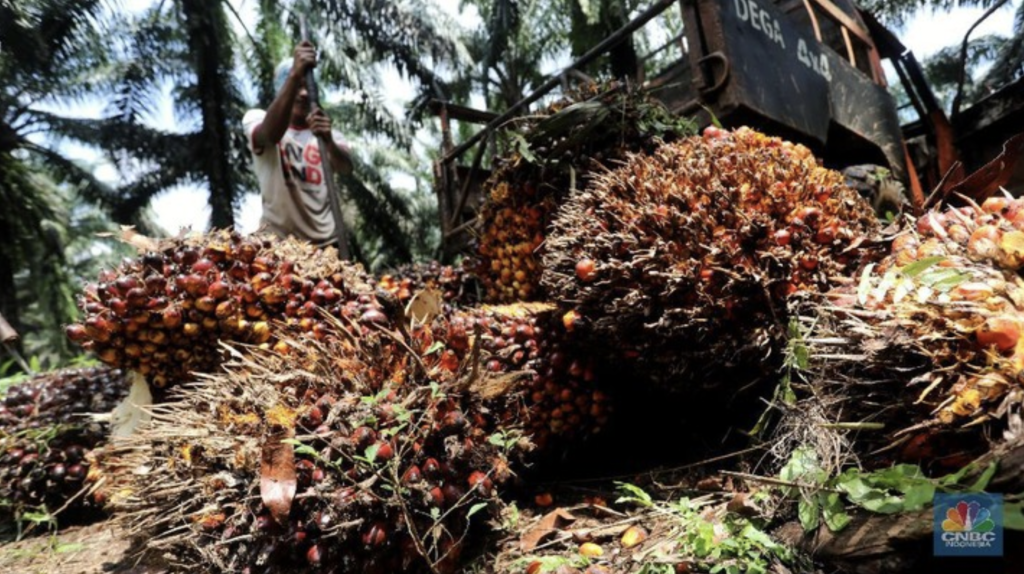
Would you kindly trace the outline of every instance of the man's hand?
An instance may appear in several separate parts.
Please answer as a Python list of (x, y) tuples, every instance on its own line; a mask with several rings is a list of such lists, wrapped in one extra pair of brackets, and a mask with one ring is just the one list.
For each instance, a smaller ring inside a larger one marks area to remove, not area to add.
[(308, 41), (301, 41), (295, 48), (293, 52), (293, 60), (292, 73), (297, 74), (304, 79), (306, 71), (316, 66), (316, 48)]
[(332, 121), (330, 117), (323, 109), (317, 108), (308, 115), (306, 119), (308, 125), (313, 134), (328, 141), (333, 141), (332, 125)]

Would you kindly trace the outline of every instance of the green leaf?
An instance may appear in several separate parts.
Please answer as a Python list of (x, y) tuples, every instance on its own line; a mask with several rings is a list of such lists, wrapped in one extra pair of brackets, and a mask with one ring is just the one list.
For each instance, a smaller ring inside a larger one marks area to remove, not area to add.
[[(812, 485), (821, 485), (827, 480), (827, 474), (821, 467), (816, 452), (811, 448), (805, 445), (795, 449), (786, 465), (780, 470), (780, 479), (789, 482)], [(792, 497), (795, 490), (793, 487), (785, 487), (783, 492)]]
[(968, 490), (972, 492), (982, 492), (988, 485), (994, 476), (998, 468), (998, 464), (996, 461), (992, 461), (971, 487)]
[(824, 498), (824, 502), (822, 506), (823, 515), (826, 526), (833, 532), (837, 532), (842, 530), (850, 523), (851, 517), (846, 511), (838, 493), (828, 493)]
[(929, 506), (933, 501), (936, 489), (935, 485), (928, 481), (922, 481), (908, 489), (905, 494), (904, 501), (904, 508), (909, 511), (920, 510)]
[(798, 505), (798, 518), (805, 532), (809, 532), (817, 529), (820, 523), (819, 514), (819, 502), (817, 496), (812, 495), (807, 497), (802, 497)]
[(376, 443), (367, 447), (365, 451), (364, 455), (367, 461), (371, 464), (373, 463), (376, 457), (378, 451), (380, 447), (380, 443)]
[(480, 502), (475, 504), (471, 506), (466, 515), (467, 519), (488, 506), (488, 503), (484, 502)]
[(433, 381), (429, 383), (429, 387), (431, 391), (431, 398), (436, 399), (443, 398), (445, 395), (440, 389), (439, 383)]
[(423, 355), (430, 355), (435, 353), (439, 351), (445, 347), (444, 343), (440, 341), (435, 341), (428, 349)]
[(294, 446), (294, 453), (298, 455), (304, 455), (312, 457), (319, 457), (319, 453), (314, 448), (295, 439), (283, 439), (279, 442), (283, 444), (288, 444)]
[(625, 495), (616, 500), (616, 503), (631, 502), (646, 507), (653, 507), (653, 502), (652, 497), (642, 489), (632, 484), (621, 482), (615, 482), (618, 490)]
[(939, 485), (946, 487), (956, 485), (970, 472), (977, 469), (977, 465), (973, 462), (965, 466), (955, 473), (941, 477), (938, 481)]
[(1009, 530), (1024, 531), (1024, 502), (1016, 502), (1014, 503), (1005, 503), (1003, 509), (1003, 527)]
[(83, 543), (59, 543), (54, 547), (54, 551), (59, 554), (64, 553), (71, 553), (80, 551), (86, 547)]
[(866, 495), (855, 500), (851, 496), (851, 502), (870, 511), (885, 514), (892, 514), (902, 511), (904, 508), (903, 500), (898, 496), (892, 495), (878, 489), (872, 489)]
[(932, 256), (915, 261), (903, 267), (902, 272), (905, 276), (913, 278), (917, 276), (929, 268), (938, 263), (945, 260), (946, 256)]
[(583, 14), (585, 15), (587, 24), (592, 25), (598, 23), (600, 16), (600, 6), (590, 0), (578, 0), (578, 4)]
[(512, 139), (518, 153), (529, 163), (537, 163), (537, 159), (530, 149), (530, 145), (522, 135), (514, 132), (511, 132)]

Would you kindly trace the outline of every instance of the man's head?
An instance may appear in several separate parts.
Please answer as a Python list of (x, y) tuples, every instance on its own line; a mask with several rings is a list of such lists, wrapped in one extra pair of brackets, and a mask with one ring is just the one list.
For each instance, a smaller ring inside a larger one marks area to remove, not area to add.
[[(304, 80), (293, 102), (290, 121), (293, 125), (304, 126), (306, 122), (306, 118), (311, 110), (309, 98)], [(275, 68), (273, 77), (275, 92), (279, 94), (286, 82), (293, 66), (293, 59), (285, 59)]]

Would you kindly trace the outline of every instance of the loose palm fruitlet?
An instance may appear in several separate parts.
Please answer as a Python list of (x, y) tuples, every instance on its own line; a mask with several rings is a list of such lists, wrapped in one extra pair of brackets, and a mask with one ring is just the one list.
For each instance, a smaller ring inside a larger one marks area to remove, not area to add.
[(29, 510), (55, 512), (60, 509), (73, 511), (90, 506), (93, 501), (81, 494), (90, 466), (87, 456), (93, 448), (105, 442), (109, 430), (107, 424), (94, 422), (89, 415), (110, 413), (127, 393), (128, 385), (122, 372), (104, 367), (57, 370), (36, 376), (10, 387), (0, 406), (0, 502), (0, 516), (10, 513), (16, 517)]
[(703, 134), (660, 147), (651, 154), (634, 154), (618, 170), (597, 174), (588, 189), (574, 195), (559, 209), (545, 245), (543, 288), (566, 309), (566, 325), (577, 323), (589, 332), (591, 340), (635, 357), (654, 377), (678, 385), (677, 376), (687, 371), (743, 364), (771, 366), (770, 357), (784, 335), (789, 302), (794, 294), (828, 289), (836, 277), (849, 276), (862, 262), (876, 258), (877, 221), (868, 203), (844, 185), (842, 175), (819, 166), (807, 148), (743, 128), (729, 132), (709, 126)]
[[(868, 419), (886, 424), (885, 441), (899, 447), (891, 450), (905, 459), (950, 458), (949, 466), (961, 465), (987, 446), (981, 429), (1018, 424), (1024, 392), (1021, 382), (1024, 371), (1024, 286), (1019, 271), (1024, 264), (1024, 200), (996, 197), (978, 205), (929, 211), (916, 221), (906, 220), (904, 231), (893, 239), (891, 254), (876, 265), (867, 266), (850, 285), (831, 294), (832, 304), (820, 310), (811, 324), (811, 378), (820, 389), (833, 389), (822, 397), (838, 397), (830, 410), (845, 421)], [(888, 404), (881, 412), (868, 405)], [(947, 446), (956, 440), (956, 449)]]
[[(533, 402), (534, 377), (517, 369), (529, 366), (547, 336), (533, 309), (522, 307), (440, 315), (430, 323), (403, 327), (393, 322), (376, 323), (369, 329), (339, 320), (324, 338), (303, 334), (287, 342), (292, 351), (285, 355), (256, 350), (175, 395), (155, 416), (154, 423), (118, 445), (105, 458), (115, 500), (140, 544), (153, 552), (171, 552), (185, 569), (198, 564), (222, 572), (453, 572), (467, 543), (490, 514), (492, 497), (513, 475), (513, 468), (531, 449), (533, 406), (584, 405), (560, 392)], [(586, 397), (588, 407), (605, 406), (601, 396)], [(594, 408), (578, 425), (605, 416)], [(542, 375), (553, 384), (564, 376)], [(565, 421), (578, 411), (562, 410)]]
[(377, 286), (398, 298), (399, 302), (406, 303), (419, 292), (430, 288), (439, 292), (444, 303), (457, 307), (464, 307), (479, 303), (479, 287), (475, 277), (462, 266), (443, 265), (436, 261), (403, 265), (392, 271), (381, 276)]
[(493, 304), (544, 299), (539, 283), (545, 235), (558, 206), (575, 190), (585, 187), (592, 173), (612, 166), (631, 152), (649, 151), (662, 141), (670, 141), (694, 133), (694, 124), (688, 120), (673, 116), (658, 102), (637, 87), (613, 83), (605, 85), (591, 84), (569, 94), (543, 111), (518, 124), (512, 138), (515, 144), (483, 187), (487, 198), (480, 212), (479, 244), (473, 269), (483, 284), (485, 300)]
[(336, 258), (333, 250), (319, 250), (299, 241), (249, 237), (218, 230), (209, 234), (169, 240), (138, 258), (125, 260), (116, 270), (101, 273), (98, 284), (88, 285), (80, 302), (85, 320), (67, 327), (67, 335), (109, 365), (142, 373), (153, 387), (160, 388), (191, 379), (192, 373), (214, 372), (221, 359), (220, 340), (270, 346), (278, 342), (273, 332), (282, 324), (307, 332), (321, 333), (325, 329), (321, 308), (333, 315), (375, 320), (381, 309), (373, 297), (374, 288), (359, 267), (347, 265)]

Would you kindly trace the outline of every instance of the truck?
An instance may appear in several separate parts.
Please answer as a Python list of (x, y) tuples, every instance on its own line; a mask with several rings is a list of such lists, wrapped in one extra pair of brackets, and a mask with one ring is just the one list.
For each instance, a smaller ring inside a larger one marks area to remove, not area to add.
[[(464, 244), (480, 185), (489, 174), (480, 165), (482, 146), (499, 126), (560, 85), (569, 71), (577, 70), (619, 45), (667, 10), (679, 9), (683, 31), (657, 50), (674, 47), (680, 56), (648, 76), (639, 65), (636, 80), (673, 112), (694, 117), (702, 126), (717, 121), (728, 127), (744, 125), (806, 145), (830, 168), (842, 170), (854, 166), (878, 166), (904, 185), (911, 209), (918, 212), (939, 200), (952, 198), (964, 191), (967, 174), (974, 174), (971, 188), (985, 195), (1000, 187), (1019, 193), (1024, 190), (1024, 162), (1015, 162), (1024, 152), (1024, 134), (1017, 134), (1024, 125), (1024, 77), (949, 118), (930, 88), (919, 63), (893, 32), (849, 0), (659, 0), (503, 113), (476, 110), (444, 101), (432, 101), (432, 109), (442, 122), (442, 152), (434, 167), (445, 256), (451, 257)], [(483, 128), (457, 146), (452, 139), (452, 120), (485, 124)], [(893, 96), (888, 78), (894, 75), (906, 100), (901, 106)], [(469, 165), (464, 158), (474, 146), (477, 152)]]

